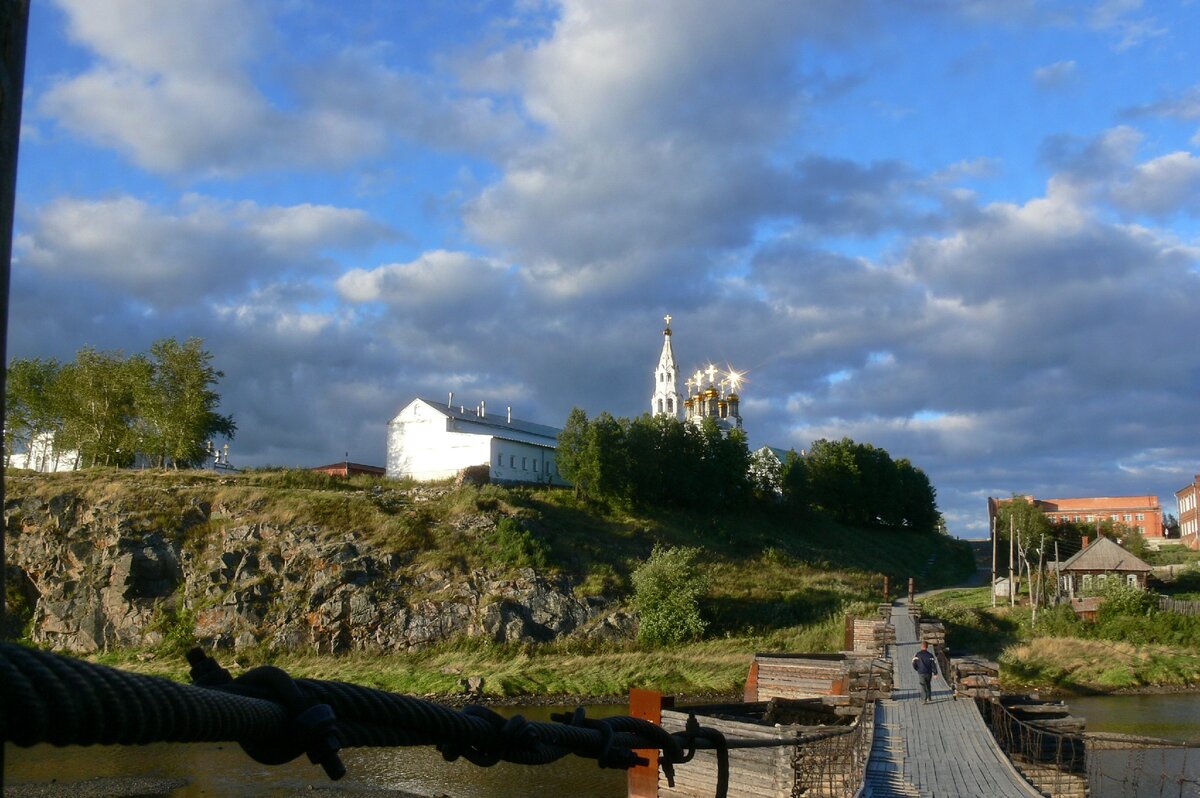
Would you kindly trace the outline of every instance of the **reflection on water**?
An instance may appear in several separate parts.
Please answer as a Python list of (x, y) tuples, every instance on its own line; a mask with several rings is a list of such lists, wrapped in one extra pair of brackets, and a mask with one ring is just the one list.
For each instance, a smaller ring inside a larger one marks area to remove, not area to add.
[[(156, 744), (144, 746), (101, 746), (58, 748), (44, 744), (28, 749), (5, 745), (5, 785), (29, 782), (70, 782), (102, 776), (139, 776), (180, 777), (188, 780), (188, 786), (171, 794), (180, 798), (229, 795), (275, 796), (292, 795), (311, 786), (329, 785), (321, 769), (302, 757), (284, 766), (262, 766), (246, 756), (236, 744)], [(480, 768), (465, 761), (447, 762), (431, 747), (391, 749), (349, 749), (343, 752), (348, 775), (339, 784), (399, 789), (430, 796), (447, 795), (456, 798), (499, 798), (503, 796), (538, 798), (560, 795), (591, 796), (598, 798), (619, 798), (626, 794), (624, 771), (600, 769), (594, 761), (571, 756), (550, 765), (537, 767), (501, 763), (491, 768)], [(561, 708), (497, 708), (506, 717), (519, 713), (531, 720), (547, 720), (550, 712)], [(627, 713), (626, 706), (589, 707), (589, 717), (602, 717)]]
[(1066, 701), (1074, 715), (1086, 718), (1088, 732), (1105, 732), (1140, 735), (1179, 740), (1200, 740), (1200, 694), (1189, 693), (1185, 694), (1131, 695), (1070, 698)]

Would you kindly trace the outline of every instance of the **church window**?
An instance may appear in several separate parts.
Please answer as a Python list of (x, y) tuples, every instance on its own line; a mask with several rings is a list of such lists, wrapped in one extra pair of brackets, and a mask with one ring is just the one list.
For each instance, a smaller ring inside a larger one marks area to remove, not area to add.
[(663, 401), (661, 398), (657, 400), (658, 412), (661, 413), (663, 412)]
[(673, 398), (667, 398), (667, 413), (674, 413), (675, 411), (674, 407)]

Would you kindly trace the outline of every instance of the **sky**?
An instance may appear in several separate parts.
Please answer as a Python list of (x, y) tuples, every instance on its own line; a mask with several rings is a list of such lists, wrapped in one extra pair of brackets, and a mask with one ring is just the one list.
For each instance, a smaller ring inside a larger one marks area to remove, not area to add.
[(229, 461), (240, 466), (385, 463), (386, 423), (416, 395), (511, 409), (515, 417), (560, 427), (572, 407), (630, 417), (648, 411), (666, 313), (683, 375), (711, 362), (747, 372), (741, 407), (750, 445), (805, 449), (816, 439), (850, 437), (910, 460), (929, 475), (952, 535), (986, 537), (986, 497), (1158, 495), (1168, 513), (1200, 467), (1200, 2), (1044, 2), (1040, 0), (673, 0), (392, 2), (388, 0), (47, 0), (33, 4), (28, 45), (8, 344), (10, 357), (71, 357), (83, 346), (139, 353), (160, 337), (201, 338), (224, 376), (217, 387), (238, 428)]

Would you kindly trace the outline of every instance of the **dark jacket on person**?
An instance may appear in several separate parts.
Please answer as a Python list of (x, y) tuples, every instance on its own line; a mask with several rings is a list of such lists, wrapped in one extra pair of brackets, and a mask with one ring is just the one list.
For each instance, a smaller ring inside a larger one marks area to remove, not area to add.
[(922, 649), (917, 652), (912, 661), (912, 666), (919, 674), (928, 675), (933, 675), (938, 672), (935, 658), (931, 651)]

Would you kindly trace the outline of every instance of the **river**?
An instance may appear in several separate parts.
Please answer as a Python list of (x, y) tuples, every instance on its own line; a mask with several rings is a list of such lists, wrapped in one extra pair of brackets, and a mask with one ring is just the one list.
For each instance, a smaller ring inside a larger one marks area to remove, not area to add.
[[(303, 758), (284, 766), (262, 766), (249, 759), (235, 744), (156, 744), (147, 746), (70, 748), (60, 749), (45, 745), (27, 749), (5, 746), (5, 784), (11, 787), (26, 782), (71, 782), (99, 776), (151, 775), (186, 779), (187, 785), (172, 793), (173, 798), (195, 798), (228, 795), (283, 796), (329, 785), (321, 770)], [(349, 749), (343, 753), (348, 775), (338, 787), (390, 788), (430, 796), (447, 795), (456, 798), (540, 798), (566, 794), (583, 798), (620, 798), (625, 795), (625, 772), (599, 769), (592, 761), (569, 756), (550, 766), (532, 767), (502, 763), (492, 768), (480, 768), (465, 761), (445, 762), (432, 747), (396, 749)], [(1092, 798), (1200, 798), (1200, 750), (1153, 750), (1103, 751), (1092, 755)], [(1087, 718), (1088, 730), (1178, 739), (1200, 740), (1200, 694), (1080, 697), (1067, 701), (1074, 714)], [(498, 709), (504, 716), (519, 713), (531, 720), (547, 720), (550, 713), (564, 708), (512, 707)], [(602, 717), (627, 712), (624, 705), (588, 707), (589, 717)]]
[[(212, 798), (216, 796), (290, 796), (331, 785), (321, 769), (302, 758), (282, 766), (263, 766), (248, 758), (236, 744), (157, 744), (142, 746), (104, 746), (57, 748), (45, 744), (26, 749), (5, 745), (5, 786), (10, 787), (32, 782), (73, 782), (97, 777), (144, 776), (185, 779), (187, 785), (171, 793), (172, 798)], [(580, 796), (584, 798), (621, 798), (626, 795), (625, 771), (600, 769), (594, 761), (570, 756), (548, 766), (525, 766), (502, 763), (484, 769), (465, 761), (447, 762), (431, 746), (393, 749), (348, 749), (342, 752), (348, 775), (336, 785), (340, 788), (389, 788), (429, 796), (449, 795), (453, 798), (546, 798), (550, 796)], [(496, 707), (505, 716), (520, 713), (530, 720), (548, 720), (551, 712), (565, 710), (561, 707)], [(627, 714), (626, 705), (588, 706), (589, 718)]]
[[(1129, 750), (1094, 750), (1089, 753), (1089, 770), (1092, 798), (1200, 798), (1200, 748), (1181, 749), (1152, 748)], [(1138, 735), (1168, 739), (1200, 741), (1200, 693), (1131, 695), (1071, 698), (1066, 701), (1074, 715), (1086, 718), (1088, 731)]]

